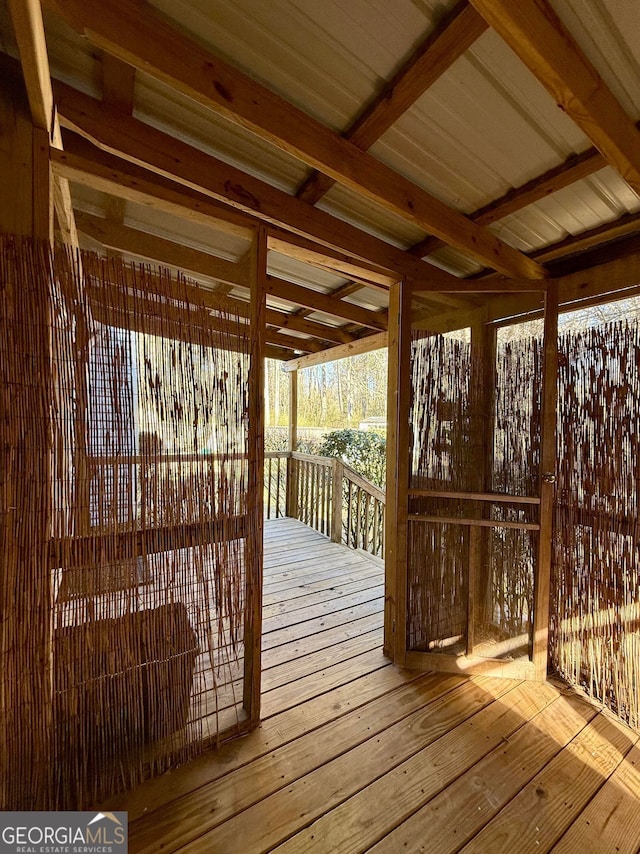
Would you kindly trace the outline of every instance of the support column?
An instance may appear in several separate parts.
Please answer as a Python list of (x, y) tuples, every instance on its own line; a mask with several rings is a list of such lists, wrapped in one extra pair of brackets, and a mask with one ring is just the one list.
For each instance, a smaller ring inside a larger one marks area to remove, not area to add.
[(556, 463), (557, 378), (558, 370), (558, 284), (550, 281), (545, 299), (544, 348), (540, 466), (540, 491), (539, 544), (534, 599), (533, 642), (533, 658), (536, 680), (546, 680), (548, 653), (550, 578), (552, 552), (553, 514), (555, 497)]
[(286, 489), (285, 516), (297, 519), (297, 461), (291, 456), (298, 448), (297, 428), (298, 424), (298, 370), (291, 370), (289, 374), (289, 424), (288, 447), (289, 455), (286, 460)]
[(52, 231), (52, 199), (48, 133), (32, 126), (23, 80), (5, 78), (0, 85), (0, 233), (3, 237), (0, 284), (0, 557), (0, 732), (0, 809), (43, 810), (52, 806), (52, 772), (54, 761), (52, 746), (51, 585), (48, 554), (51, 526), (51, 337), (50, 242)]
[(293, 370), (289, 372), (289, 422), (288, 445), (288, 451), (293, 452), (297, 451), (298, 441), (297, 431), (298, 427), (298, 370)]
[(248, 716), (250, 729), (256, 727), (260, 719), (261, 668), (263, 552), (264, 480), (264, 401), (267, 244), (266, 230), (261, 228), (256, 232), (251, 251), (250, 286), (251, 297), (250, 320), (252, 338), (249, 381), (249, 427), (246, 559), (246, 590), (244, 707)]
[[(485, 493), (492, 492), (495, 388), (496, 348), (496, 328), (483, 323), (476, 323), (471, 330), (471, 352), (472, 372), (470, 387), (471, 445), (469, 457), (473, 462), (472, 479), (467, 485), (468, 489)], [(475, 623), (488, 623), (491, 577), (491, 529), (470, 527), (469, 532), (470, 544), (469, 551), (468, 596), (469, 600), (467, 642), (467, 655), (472, 655)], [(468, 509), (473, 517), (489, 519), (491, 515), (490, 502), (475, 501), (470, 503)]]
[(407, 532), (408, 494), (410, 471), (409, 448), (409, 418), (411, 383), (410, 370), (411, 332), (411, 290), (408, 282), (400, 282), (391, 287), (389, 309), (389, 328), (387, 464), (385, 555), (385, 590), (384, 653), (399, 665), (403, 667), (406, 655), (407, 561)]

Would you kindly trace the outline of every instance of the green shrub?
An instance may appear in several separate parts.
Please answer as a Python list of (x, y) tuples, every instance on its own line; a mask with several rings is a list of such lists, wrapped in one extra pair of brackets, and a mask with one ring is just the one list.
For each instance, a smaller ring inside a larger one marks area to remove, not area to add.
[(321, 443), (319, 453), (324, 456), (333, 457), (341, 459), (362, 475), (384, 489), (386, 477), (386, 437), (376, 432), (351, 429), (342, 429), (325, 434)]

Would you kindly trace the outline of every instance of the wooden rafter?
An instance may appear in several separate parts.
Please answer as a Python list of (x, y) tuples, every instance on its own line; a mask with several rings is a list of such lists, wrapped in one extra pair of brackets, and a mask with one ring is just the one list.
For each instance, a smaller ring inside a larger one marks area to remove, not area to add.
[[(592, 148), (582, 153), (570, 156), (562, 163), (520, 186), (510, 190), (502, 196), (473, 212), (469, 217), (475, 222), (482, 225), (488, 225), (522, 209), (529, 205), (541, 200), (566, 187), (593, 174), (608, 165), (603, 157), (596, 149)], [(423, 258), (444, 245), (443, 241), (433, 237), (428, 237), (411, 247), (409, 251), (417, 257)]]
[[(270, 247), (275, 248), (273, 240), (281, 237), (281, 252), (298, 256), (311, 251), (305, 236), (346, 252), (351, 259), (350, 263), (344, 258), (343, 273), (385, 287), (401, 274), (432, 283), (435, 290), (441, 284), (451, 284), (456, 278), (357, 228), (221, 161), (139, 121), (103, 105), (98, 101), (57, 82), (54, 87), (63, 125), (77, 129), (86, 137), (134, 164), (143, 164), (161, 177), (169, 176), (191, 188), (195, 188), (242, 211), (275, 225), (270, 232)], [(81, 153), (88, 160), (90, 153), (96, 169), (105, 171), (104, 164), (116, 165), (103, 154), (92, 151), (75, 137), (70, 137), (66, 145), (67, 151)], [(319, 261), (323, 252), (317, 245), (313, 248)], [(367, 259), (358, 269), (357, 259)], [(326, 268), (334, 267), (329, 259)]]
[(269, 275), (266, 286), (267, 293), (286, 301), (334, 316), (346, 318), (366, 327), (376, 330), (385, 331), (387, 326), (386, 313), (376, 312), (336, 299), (331, 295), (312, 290)]
[[(111, 311), (125, 326), (127, 318), (136, 324), (135, 328), (141, 331), (155, 331), (162, 330), (164, 324), (170, 324), (169, 329), (164, 333), (188, 326), (201, 330), (206, 335), (232, 335), (240, 339), (248, 334), (247, 324), (228, 320), (221, 321), (203, 309), (188, 308), (166, 300), (166, 281), (161, 283), (154, 289), (155, 276), (147, 274), (144, 279), (149, 289), (149, 297), (120, 294), (114, 307), (113, 295), (100, 287), (92, 286), (89, 290), (89, 296), (97, 319), (103, 316), (108, 317)], [(317, 339), (287, 335), (267, 327), (265, 337), (266, 342), (278, 349), (278, 358), (290, 358), (297, 353), (315, 354), (326, 349), (326, 345)], [(203, 304), (204, 293), (199, 289), (194, 295), (197, 304)], [(219, 301), (215, 297), (212, 302), (212, 306), (218, 307)], [(158, 300), (158, 294), (164, 291), (164, 299)], [(182, 297), (186, 292), (183, 287), (179, 293)]]
[[(461, 0), (416, 49), (406, 62), (342, 135), (363, 152), (372, 146), (393, 124), (476, 40), (487, 28), (486, 22), (466, 0)], [(311, 204), (316, 204), (335, 183), (334, 179), (315, 171), (304, 183), (298, 191), (296, 196)]]
[(361, 354), (388, 347), (388, 332), (380, 332), (362, 338), (355, 342), (338, 346), (305, 356), (298, 357), (287, 362), (284, 367), (286, 371), (294, 371)]
[(549, 245), (537, 251), (534, 256), (546, 261), (554, 261), (576, 253), (585, 251), (622, 237), (640, 232), (640, 213), (631, 213), (623, 215), (616, 220), (569, 237), (557, 243)]
[[(233, 282), (237, 285), (247, 287), (246, 263), (242, 262), (233, 263), (216, 257), (128, 227), (118, 226), (108, 220), (81, 212), (77, 213), (81, 232), (88, 235), (105, 247), (109, 247), (190, 272)], [(295, 344), (311, 340), (319, 345), (311, 349), (322, 349), (326, 344), (320, 346), (319, 342), (329, 342), (333, 344), (346, 344), (357, 340), (358, 336), (338, 326), (332, 326), (267, 306), (265, 317), (267, 325), (275, 329), (299, 332), (307, 337), (303, 339), (295, 338)], [(217, 293), (209, 299), (206, 287), (194, 295), (194, 302), (202, 302), (212, 309), (220, 305), (241, 316), (248, 311), (247, 304), (241, 300), (228, 296), (223, 298)], [(346, 294), (326, 295), (331, 302), (331, 315), (354, 321), (353, 305), (345, 304), (344, 313), (340, 297)], [(380, 325), (385, 319), (376, 313), (372, 313)], [(153, 276), (148, 276), (146, 282), (152, 289)], [(157, 293), (167, 293), (165, 284)], [(364, 326), (361, 322), (356, 328), (361, 332)], [(271, 342), (283, 344), (283, 339)]]
[[(33, 122), (35, 126), (47, 133), (51, 144), (57, 148), (62, 148), (60, 128), (53, 97), (42, 13), (39, 0), (7, 0), (16, 39)], [(54, 206), (63, 240), (73, 246), (77, 246), (77, 234), (69, 186), (64, 178), (56, 177), (54, 181), (53, 194)]]
[(98, 46), (151, 75), (199, 103), (246, 128), (362, 195), (480, 260), (491, 268), (518, 278), (544, 278), (544, 269), (535, 262), (410, 181), (269, 90), (246, 76), (170, 26), (152, 7), (137, 0), (105, 0), (97, 7), (80, 0), (47, 0), (57, 11)]
[(136, 68), (120, 60), (108, 53), (104, 53), (102, 59), (102, 70), (103, 102), (127, 114), (131, 114), (133, 110), (136, 75)]
[(561, 107), (585, 133), (606, 159), (636, 192), (640, 192), (640, 132), (557, 15), (546, 0), (518, 0), (517, 4), (510, 0), (471, 0), (476, 9), (506, 42), (551, 94)]
[(345, 331), (344, 327), (331, 326), (308, 319), (295, 313), (288, 313), (267, 307), (265, 316), (267, 324), (279, 329), (298, 331), (332, 343), (343, 344), (356, 340), (356, 336), (352, 333)]
[(101, 243), (104, 247), (146, 259), (194, 274), (205, 276), (226, 283), (248, 287), (249, 281), (248, 265), (245, 261), (235, 262), (226, 260), (205, 252), (148, 233), (129, 226), (124, 226), (107, 219), (83, 212), (77, 210), (76, 219), (78, 230)]

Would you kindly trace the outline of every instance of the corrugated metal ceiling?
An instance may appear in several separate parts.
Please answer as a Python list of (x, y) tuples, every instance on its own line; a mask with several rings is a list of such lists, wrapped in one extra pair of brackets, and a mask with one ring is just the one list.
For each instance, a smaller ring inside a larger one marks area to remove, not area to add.
[[(182, 30), (334, 130), (343, 131), (454, 4), (433, 0), (256, 0), (152, 0), (154, 5)], [(580, 129), (556, 106), (553, 99), (494, 32), (488, 31), (373, 145), (372, 154), (456, 209), (469, 213), (563, 162), (569, 155), (589, 149), (590, 143)], [(139, 72), (135, 92), (135, 115), (292, 194), (310, 172), (304, 164)], [(490, 226), (504, 240), (527, 253), (640, 209), (640, 199), (609, 167)], [(640, 118), (640, 4), (631, 0), (551, 0), (556, 11), (631, 117)], [(101, 92), (100, 54), (51, 14), (45, 15), (51, 64), (54, 75), (95, 96)], [(424, 237), (422, 230), (337, 184), (318, 206), (400, 247), (407, 248)], [(196, 245), (204, 238), (193, 225), (181, 227), (146, 211), (143, 217), (131, 215), (140, 225)], [(455, 249), (441, 248), (432, 256), (435, 263), (462, 276), (479, 271), (480, 265)], [(278, 273), (326, 291), (345, 281), (308, 268), (302, 277), (286, 266)], [(73, 191), (81, 206), (101, 207), (88, 191)]]

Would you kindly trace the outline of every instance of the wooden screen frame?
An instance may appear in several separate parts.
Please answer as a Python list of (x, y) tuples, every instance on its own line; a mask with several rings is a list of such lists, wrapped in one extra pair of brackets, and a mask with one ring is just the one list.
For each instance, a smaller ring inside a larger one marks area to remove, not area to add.
[[(492, 675), (510, 678), (545, 681), (547, 672), (550, 570), (551, 566), (553, 510), (555, 494), (558, 290), (557, 283), (541, 281), (530, 288), (544, 293), (544, 351), (539, 491), (526, 502), (539, 505), (539, 522), (534, 527), (539, 532), (534, 587), (534, 610), (532, 632), (532, 653), (529, 661), (513, 661), (443, 653), (414, 651), (407, 648), (408, 552), (409, 496), (416, 491), (410, 489), (409, 445), (411, 313), (413, 296), (433, 291), (404, 280), (391, 287), (389, 314), (389, 364), (387, 478), (387, 521), (385, 563), (385, 608), (384, 651), (397, 665), (414, 669)], [(477, 502), (500, 498), (487, 493), (460, 493), (461, 497)], [(496, 324), (482, 324), (481, 328), (493, 330)], [(473, 608), (473, 594), (470, 590), (468, 607)], [(491, 524), (480, 519), (479, 524)]]

